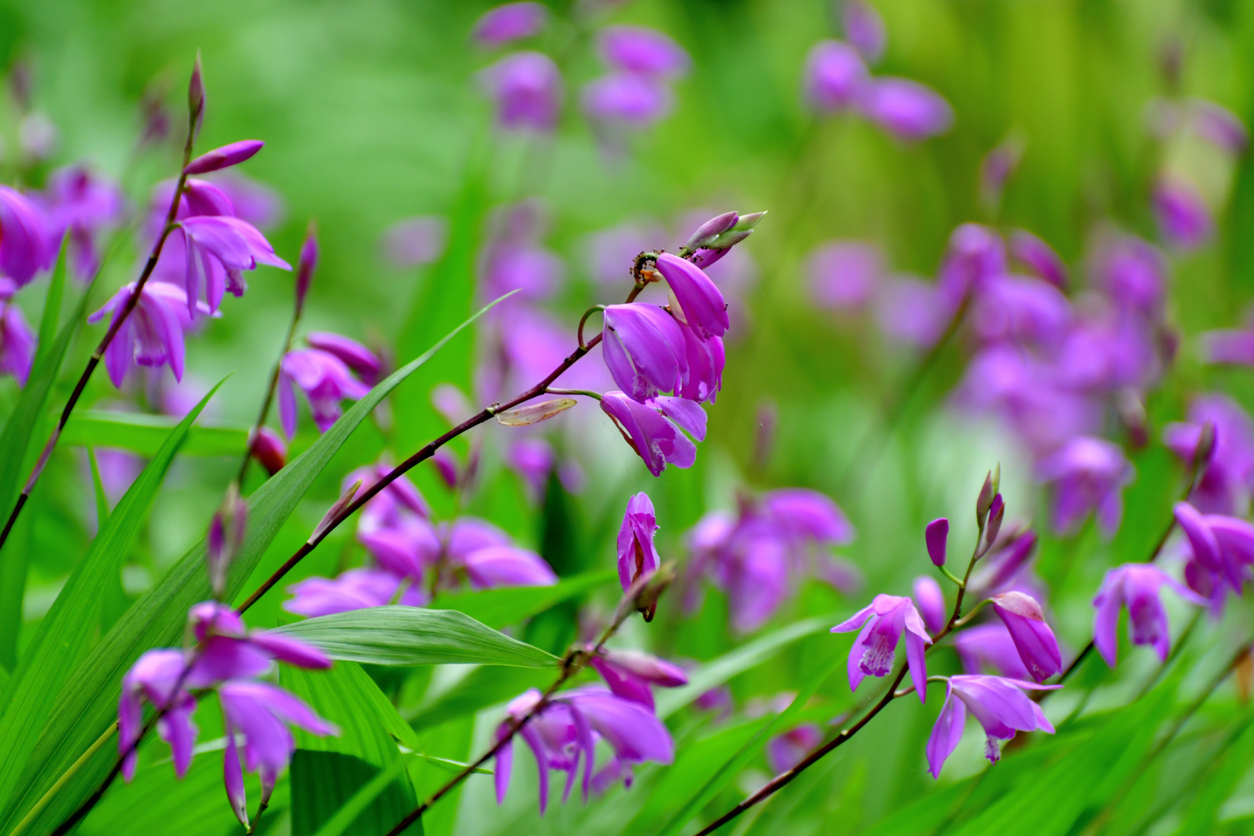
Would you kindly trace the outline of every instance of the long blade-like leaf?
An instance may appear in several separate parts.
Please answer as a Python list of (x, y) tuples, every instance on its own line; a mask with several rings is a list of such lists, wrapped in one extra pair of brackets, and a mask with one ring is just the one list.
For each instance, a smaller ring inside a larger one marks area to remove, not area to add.
[[(125, 449), (146, 457), (153, 455), (176, 422), (173, 418), (155, 415), (88, 410), (81, 413), (76, 412), (67, 423), (59, 442), (61, 445), (107, 447)], [(184, 445), (183, 454), (205, 456), (236, 455), (245, 448), (249, 431), (245, 428), (200, 426), (193, 429)]]
[(89, 650), (103, 599), (101, 591), (118, 572), (122, 560), (128, 555), (169, 468), (190, 427), (221, 384), (217, 384), (181, 422), (120, 501), (117, 508), (102, 525), (81, 564), (74, 570), (25, 652), (5, 692), (0, 717), (0, 750), (7, 756), (0, 760), (0, 797), (6, 797), (16, 781), (18, 766), (25, 762), (49, 716), (55, 699), (72, 670)]
[[(137, 601), (69, 678), (30, 758), (18, 764), (20, 778), (12, 794), (3, 798), (0, 832), (12, 826), (109, 726), (115, 713), (122, 675), (146, 649), (177, 644), (189, 606), (209, 596), (208, 581), (203, 568), (204, 544), (203, 539), (172, 567), (161, 581)], [(392, 374), (351, 407), (317, 442), (257, 490), (249, 500), (248, 532), (228, 578), (228, 596), (237, 595), (282, 526), (315, 479), (360, 423), (403, 381), (420, 368), (451, 339), (493, 306), (489, 304), (418, 358)], [(58, 793), (33, 826), (36, 833), (64, 819), (98, 785), (113, 764), (114, 754), (103, 750), (82, 766)]]
[(617, 581), (617, 573), (611, 570), (589, 572), (563, 579), (551, 586), (497, 588), (461, 594), (439, 596), (431, 605), (432, 609), (457, 610), (495, 629), (518, 623), (568, 599)]
[(547, 667), (559, 664), (560, 660), (547, 652), (504, 635), (457, 611), (441, 611), (405, 606), (385, 606), (346, 612), (314, 618), (277, 628), (280, 632), (317, 646), (334, 659), (381, 665), (483, 664), (519, 667)]

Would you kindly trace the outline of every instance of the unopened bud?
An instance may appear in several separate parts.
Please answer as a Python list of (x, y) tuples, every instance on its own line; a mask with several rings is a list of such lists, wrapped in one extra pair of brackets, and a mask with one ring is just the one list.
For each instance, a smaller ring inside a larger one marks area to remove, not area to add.
[(925, 532), (925, 541), (929, 556), (934, 565), (939, 568), (945, 565), (947, 557), (947, 537), (949, 530), (949, 523), (947, 518), (938, 518), (927, 525)]
[(432, 456), (431, 460), (440, 478), (449, 489), (455, 489), (458, 483), (458, 466), (457, 461), (453, 454), (443, 449), (439, 449)]
[(308, 227), (306, 239), (300, 251), (295, 288), (297, 312), (301, 311), (303, 307), (319, 257), (319, 248), (316, 235), (317, 231), (316, 222), (311, 220)]
[(977, 525), (983, 529), (986, 517), (989, 511), (993, 498), (997, 491), (994, 485), (992, 473), (989, 471), (977, 497), (976, 512)]
[(336, 502), (330, 508), (315, 528), (307, 542), (310, 545), (316, 545), (321, 539), (324, 533), (332, 527), (341, 513), (351, 504), (357, 492), (363, 484), (363, 480), (359, 479), (348, 487)]
[(242, 140), (213, 150), (202, 155), (191, 161), (183, 170), (184, 175), (196, 175), (208, 173), (237, 165), (250, 159), (264, 147), (264, 142), (259, 140)]
[(690, 237), (683, 248), (692, 251), (709, 247), (721, 235), (735, 228), (739, 220), (738, 214), (733, 211), (717, 216), (703, 223)]
[(206, 560), (211, 589), (215, 598), (221, 599), (225, 592), (228, 569), (242, 548), (246, 525), (247, 505), (241, 497), (236, 484), (232, 483), (228, 488), (221, 506), (212, 519), (207, 537)]
[(754, 232), (751, 228), (744, 230), (734, 230), (721, 234), (707, 245), (712, 249), (727, 250), (744, 240)]
[(528, 405), (504, 412), (499, 413), (495, 416), (497, 421), (503, 425), (515, 427), (533, 425), (549, 419), (576, 405), (577, 401), (572, 398), (560, 398)]
[(258, 431), (250, 446), (250, 450), (254, 459), (272, 476), (286, 465), (287, 448), (282, 438), (272, 430), (263, 426)]
[(662, 593), (676, 577), (674, 562), (667, 562), (651, 573), (643, 573), (637, 576), (627, 591), (625, 602), (642, 614), (646, 622), (651, 622), (656, 613), (658, 599)]
[(193, 125), (193, 140), (198, 136), (203, 120), (206, 101), (206, 92), (204, 86), (201, 57), (198, 51), (192, 75), (189, 84), (188, 100), (190, 117)]
[(1004, 516), (1005, 506), (1001, 493), (996, 493), (993, 498), (990, 506), (985, 535), (987, 547), (991, 547), (995, 541), (1000, 530)]
[(763, 211), (741, 215), (733, 229), (737, 231), (748, 231), (753, 230), (760, 221), (767, 213), (767, 211)]

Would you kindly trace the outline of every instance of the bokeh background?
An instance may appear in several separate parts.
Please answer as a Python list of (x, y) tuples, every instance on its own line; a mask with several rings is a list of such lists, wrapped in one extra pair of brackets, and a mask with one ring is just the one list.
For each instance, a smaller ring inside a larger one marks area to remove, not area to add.
[[(1146, 401), (1152, 427), (1181, 416), (1190, 393), (1218, 385), (1254, 406), (1254, 387), (1244, 373), (1202, 370), (1189, 334), (1238, 324), (1254, 287), (1254, 177), (1248, 156), (1227, 160), (1163, 142), (1153, 134), (1154, 102), (1200, 96), (1254, 119), (1254, 5), (1236, 0), (875, 0), (887, 28), (887, 50), (874, 72), (920, 80), (953, 105), (953, 127), (927, 141), (905, 142), (865, 119), (814, 114), (801, 95), (805, 54), (821, 38), (842, 37), (839, 7), (823, 0), (634, 0), (591, 13), (558, 2), (538, 47), (556, 58), (566, 81), (566, 105), (551, 137), (499, 131), (475, 74), (495, 58), (470, 44), (468, 32), (489, 5), (481, 2), (216, 0), (212, 2), (0, 2), (0, 63), (25, 77), (27, 102), (11, 88), (0, 102), (1, 169), (35, 187), (57, 165), (83, 160), (120, 181), (135, 208), (177, 167), (185, 79), (199, 50), (209, 95), (200, 149), (250, 137), (267, 145), (243, 170), (282, 202), (267, 236), (292, 263), (312, 218), (323, 252), (303, 329), (342, 332), (407, 362), (485, 301), (478, 260), (497, 210), (531, 198), (545, 219), (542, 244), (559, 258), (564, 281), (544, 308), (570, 332), (588, 304), (616, 301), (631, 287), (624, 260), (617, 286), (605, 282), (606, 231), (631, 225), (673, 250), (703, 218), (730, 209), (770, 213), (724, 268), (737, 289), (725, 380), (695, 467), (652, 479), (590, 404), (582, 402), (555, 443), (583, 479), (550, 479), (537, 490), (506, 465), (508, 428), (484, 426), (483, 475), (471, 495), (457, 499), (426, 469), (415, 479), (441, 515), (467, 511), (490, 519), (545, 556), (562, 577), (613, 566), (613, 539), (627, 496), (646, 489), (658, 507), (662, 556), (684, 561), (683, 535), (708, 509), (734, 509), (738, 493), (799, 485), (831, 495), (858, 531), (841, 554), (865, 576), (862, 591), (846, 595), (814, 579), (801, 584), (762, 633), (814, 616), (846, 613), (880, 590), (902, 594), (927, 566), (921, 530), (935, 516), (952, 518), (951, 544), (970, 543), (975, 529), (971, 508), (984, 474), (999, 462), (1010, 516), (1025, 523), (1047, 516), (1030, 458), (998, 423), (950, 403), (970, 349), (961, 336), (943, 349), (918, 387), (906, 388), (924, 350), (886, 338), (871, 315), (826, 310), (812, 300), (805, 259), (820, 243), (853, 238), (880, 246), (892, 272), (933, 277), (955, 226), (972, 221), (1030, 230), (1057, 249), (1081, 287), (1097, 234), (1115, 226), (1157, 241), (1150, 197), (1155, 177), (1172, 154), (1208, 174), (1220, 227), (1214, 241), (1192, 253), (1172, 253), (1168, 319), (1182, 336), (1177, 366)], [(962, 832), (997, 795), (979, 784), (980, 748), (969, 739), (939, 784), (927, 776), (921, 748), (938, 706), (902, 705), (735, 832)], [(291, 276), (265, 268), (249, 277), (249, 291), (189, 341), (187, 390), (200, 391), (230, 373), (202, 424), (243, 429), (253, 418), (290, 315)], [(1179, 469), (1154, 445), (1133, 457), (1137, 470), (1120, 534), (1106, 542), (1091, 524), (1065, 540), (1041, 527), (1040, 572), (1052, 589), (1057, 634), (1074, 649), (1088, 640), (1090, 596), (1108, 565), (1142, 558), (1166, 521)], [(701, 784), (680, 766), (650, 769), (591, 805), (556, 805), (540, 820), (530, 791), (517, 788), (497, 811), (486, 778), (430, 818), (429, 832), (651, 832)], [(578, 87), (602, 72), (591, 38), (603, 22), (647, 24), (671, 35), (692, 57), (692, 71), (675, 83), (676, 108), (654, 127), (604, 140), (578, 111)], [(412, 379), (335, 458), (261, 564), (259, 580), (305, 538), (352, 468), (387, 455), (398, 460), (445, 427), (428, 396), (440, 382), (471, 390), (490, 347), (465, 337)], [(28, 513), (29, 574), (3, 650), (10, 665), (94, 532), (94, 505), (82, 447), (65, 445)], [(181, 457), (116, 590), (118, 612), (201, 536), (238, 459), (234, 454)], [(1173, 755), (1174, 777), (1129, 769), (1125, 796), (1106, 795), (1117, 811), (1174, 786), (1179, 804), (1119, 818), (1120, 832), (1176, 833), (1200, 785), (1225, 780), (1219, 827), (1241, 833), (1254, 813), (1249, 744), (1216, 771), (1204, 731)], [(532, 684), (524, 676), (487, 668), (461, 680), (446, 672), (379, 677), (435, 754), (461, 760), (481, 745), (494, 719), (449, 709), (446, 693), (487, 709)], [(672, 658), (711, 660), (746, 640), (729, 628), (726, 599), (710, 590), (696, 612), (681, 613), (677, 595), (652, 626), (633, 625), (626, 640)], [(738, 730), (844, 651), (849, 639), (820, 633), (793, 644), (731, 682)], [(1074, 773), (1081, 749), (1103, 727), (1100, 713), (1055, 743), (1034, 742), (995, 768), (1013, 775)], [(443, 254), (430, 265), (400, 267), (384, 253), (384, 232), (411, 216), (441, 216), (449, 226)], [(518, 630), (527, 640), (557, 652), (581, 634), (579, 602), (566, 602)], [(734, 740), (709, 719), (683, 714), (672, 722), (680, 752), (694, 745), (710, 763), (729, 757)], [(990, 151), (1008, 140), (1023, 152), (996, 205), (980, 199), (980, 165)], [(327, 575), (362, 559), (347, 529), (331, 539), (292, 576)], [(142, 241), (123, 236), (93, 295), (101, 300), (134, 276)], [(109, 832), (109, 815), (173, 791), (169, 781), (126, 788), (82, 832)], [(36, 112), (56, 129), (42, 162), (20, 165), (20, 125)], [(843, 675), (826, 680), (807, 712), (822, 723), (853, 705)], [(725, 808), (769, 774), (760, 756), (723, 787), (706, 812)], [(144, 398), (120, 398), (101, 374), (87, 393), (91, 409), (147, 409)], [(152, 106), (170, 109), (170, 136), (137, 147)], [(611, 588), (584, 600), (583, 618), (604, 617), (615, 599)], [(1233, 703), (1214, 725), (1233, 737), (1250, 721)], [(233, 819), (223, 803), (194, 832), (229, 832)], [(76, 343), (66, 369), (76, 369), (103, 328), (95, 325)], [(250, 624), (282, 620), (278, 596), (257, 606)], [(35, 320), (42, 291), (34, 288), (19, 300)], [(1089, 708), (1118, 704), (1132, 693), (1114, 689)], [(305, 420), (292, 451), (309, 446), (314, 431)], [(11, 404), (18, 387), (4, 379), (0, 399)], [(1012, 833), (1029, 822), (999, 819)], [(210, 779), (199, 791), (221, 801)], [(1070, 819), (1079, 834), (1093, 818)]]

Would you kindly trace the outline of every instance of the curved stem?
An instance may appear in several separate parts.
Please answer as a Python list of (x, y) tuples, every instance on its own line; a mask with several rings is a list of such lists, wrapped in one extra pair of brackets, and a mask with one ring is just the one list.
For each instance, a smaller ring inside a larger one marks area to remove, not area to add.
[(68, 420), (105, 352), (139, 302), (141, 293), (155, 268), (166, 241), (176, 226), (175, 220), (182, 194), (186, 186), (187, 175), (181, 172), (190, 163), (195, 134), (195, 115), (189, 119), (188, 137), (184, 148), (183, 163), (163, 227), (151, 251), (133, 290), (120, 312), (114, 316), (104, 336), (94, 351), (74, 387), (47, 442), (0, 533), (0, 549), (4, 545), (42, 472)]
[(582, 396), (592, 398), (599, 401), (602, 400), (602, 395), (594, 391), (581, 389), (569, 389), (550, 387), (546, 387), (545, 394), (563, 395)]
[(257, 420), (248, 437), (247, 444), (236, 478), (236, 482), (242, 490), (249, 465), (253, 457), (253, 447), (268, 418), (277, 386), (283, 359), (290, 350), (302, 311), (302, 306), (297, 300), (282, 349), (272, 369), (268, 385)]
[(595, 305), (587, 310), (580, 319), (577, 330), (577, 341), (580, 348), (587, 348), (584, 340), (583, 333), (584, 327), (587, 320), (592, 314), (598, 311), (604, 312), (606, 305)]

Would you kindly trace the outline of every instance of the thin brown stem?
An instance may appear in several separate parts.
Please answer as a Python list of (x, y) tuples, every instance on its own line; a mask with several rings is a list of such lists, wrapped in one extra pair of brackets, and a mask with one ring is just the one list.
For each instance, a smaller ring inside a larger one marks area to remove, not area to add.
[(191, 159), (195, 133), (195, 115), (189, 121), (188, 138), (184, 148), (183, 163), (163, 227), (152, 249), (134, 288), (120, 312), (114, 316), (104, 336), (93, 353), (76, 383), (38, 460), (0, 534), (0, 548), (2, 548), (37, 481), (62, 432), (106, 350), (137, 305), (142, 291), (154, 270), (167, 239), (176, 226), (175, 221), (182, 194), (186, 186), (187, 175), (182, 172)]
[(297, 300), (282, 349), (272, 369), (267, 388), (257, 420), (248, 437), (247, 444), (235, 481), (242, 491), (249, 464), (253, 457), (253, 447), (268, 418), (277, 387), (283, 359), (290, 350), (302, 311), (302, 305)]

